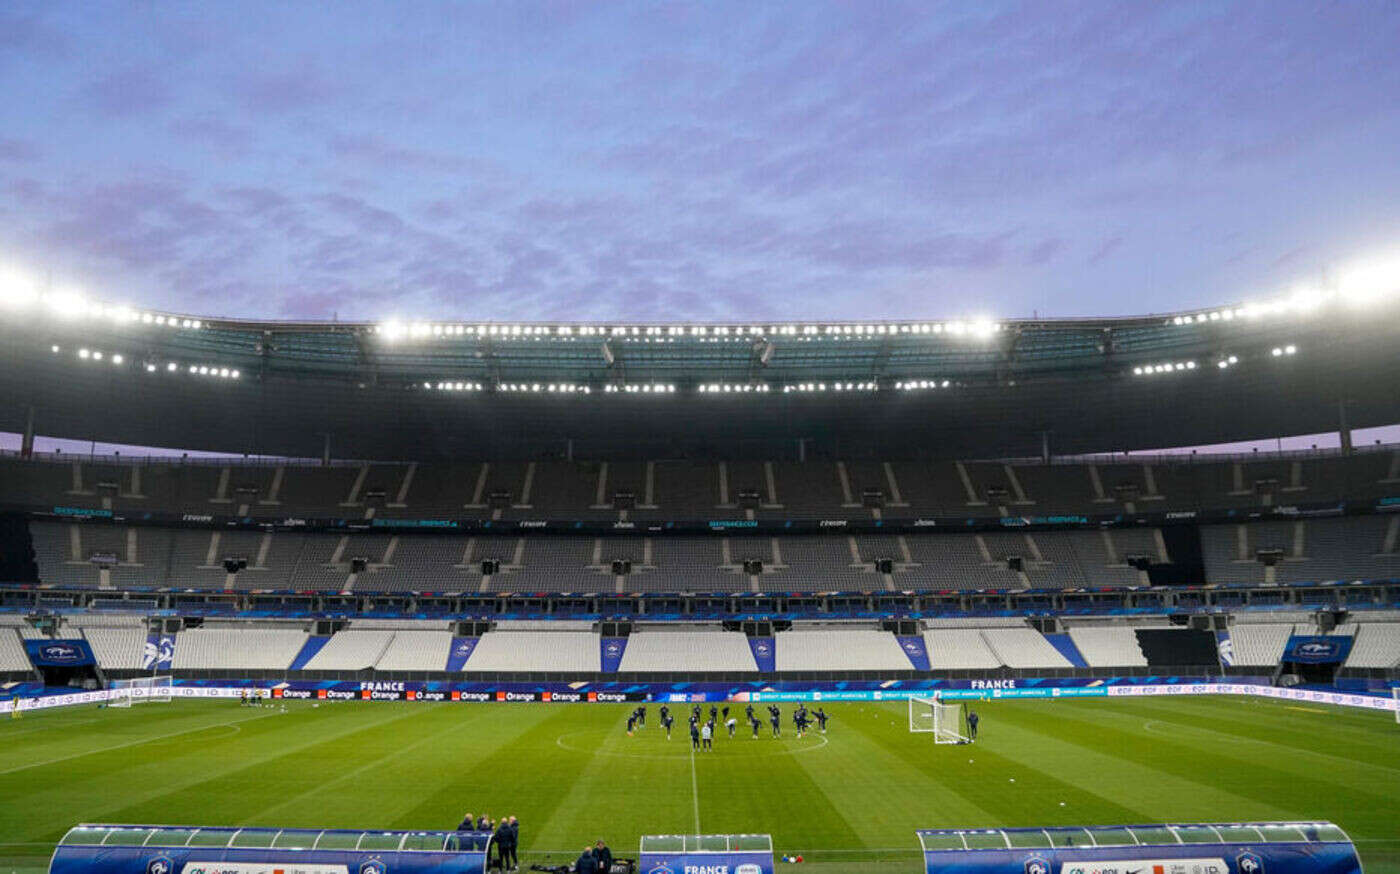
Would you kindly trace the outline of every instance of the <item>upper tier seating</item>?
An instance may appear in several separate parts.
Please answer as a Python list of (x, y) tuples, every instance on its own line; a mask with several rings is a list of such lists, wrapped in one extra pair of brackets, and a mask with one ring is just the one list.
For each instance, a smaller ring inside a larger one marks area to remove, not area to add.
[[(1386, 496), (1392, 452), (1366, 450), (1347, 457), (1331, 454), (1236, 461), (1184, 456), (1167, 462), (1132, 460), (1054, 463), (846, 461), (700, 463), (687, 461), (571, 462), (440, 462), (417, 464), (228, 464), (215, 460), (0, 460), (0, 481), (6, 484), (6, 501), (37, 506), (90, 506), (121, 511), (155, 509), (202, 514), (428, 518), (480, 514), (503, 518), (616, 519), (622, 510), (614, 506), (615, 492), (632, 491), (636, 506), (628, 511), (636, 519), (704, 519), (723, 511), (742, 515), (740, 493), (754, 488), (759, 495), (757, 518), (829, 518), (870, 513), (861, 503), (865, 489), (879, 490), (887, 516), (1135, 511), (1225, 508)], [(506, 496), (502, 506), (492, 506), (492, 493)]]

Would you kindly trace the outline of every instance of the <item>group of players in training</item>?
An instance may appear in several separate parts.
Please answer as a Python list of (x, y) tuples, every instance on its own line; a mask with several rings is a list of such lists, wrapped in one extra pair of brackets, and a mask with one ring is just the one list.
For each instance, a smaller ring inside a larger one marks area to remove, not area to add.
[[(711, 704), (707, 719), (703, 718), (701, 705), (695, 703), (689, 717), (689, 731), (693, 749), (712, 752), (712, 741), (717, 736), (718, 724), (724, 724), (730, 738), (734, 739), (739, 719), (730, 715), (731, 709), (727, 703), (721, 707)], [(826, 734), (829, 716), (821, 706), (810, 712), (804, 704), (799, 704), (791, 714), (798, 738), (802, 738), (815, 721), (821, 734)], [(627, 733), (630, 738), (637, 729), (645, 727), (647, 708), (641, 704), (630, 713), (627, 722)], [(767, 705), (772, 738), (781, 738), (781, 709), (775, 705)], [(758, 739), (762, 721), (755, 715), (754, 705), (748, 704), (743, 713), (752, 731), (752, 739)], [(668, 705), (662, 704), (659, 709), (660, 719), (668, 741), (671, 737), (674, 718)]]

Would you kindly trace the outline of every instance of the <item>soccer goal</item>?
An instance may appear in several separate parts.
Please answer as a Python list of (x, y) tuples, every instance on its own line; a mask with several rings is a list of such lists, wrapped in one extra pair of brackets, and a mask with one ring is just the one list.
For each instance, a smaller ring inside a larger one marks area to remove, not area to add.
[(911, 697), (908, 701), (909, 731), (917, 733), (933, 733), (935, 743), (945, 744), (968, 743), (969, 739), (966, 724), (966, 709), (964, 704), (940, 701), (937, 697), (931, 698)]
[(110, 688), (117, 693), (109, 702), (110, 707), (129, 707), (136, 703), (170, 703), (172, 695), (172, 677), (167, 675), (136, 678), (125, 680), (114, 680)]

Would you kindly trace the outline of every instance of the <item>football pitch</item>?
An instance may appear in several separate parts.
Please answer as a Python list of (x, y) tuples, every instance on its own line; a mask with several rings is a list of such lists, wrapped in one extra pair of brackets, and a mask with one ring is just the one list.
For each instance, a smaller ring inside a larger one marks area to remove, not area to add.
[(451, 829), (466, 812), (521, 819), (521, 865), (574, 859), (586, 842), (602, 837), (622, 856), (635, 856), (640, 834), (769, 832), (777, 853), (802, 853), (806, 870), (921, 871), (915, 828), (1303, 819), (1332, 819), (1355, 839), (1368, 872), (1400, 872), (1400, 730), (1391, 714), (1242, 698), (1203, 697), (1126, 700), (981, 702), (981, 737), (974, 746), (936, 745), (929, 734), (909, 734), (904, 703), (828, 705), (829, 732), (795, 739), (785, 703), (782, 739), (772, 740), (766, 720), (757, 741), (743, 724), (732, 741), (721, 731), (712, 753), (693, 753), (685, 727), (688, 705), (676, 705), (676, 736), (666, 741), (652, 704), (645, 729), (625, 735), (626, 705), (347, 702), (243, 708), (232, 702), (179, 702), (126, 709), (67, 708), (0, 722), (0, 873), (44, 871), (55, 840), (77, 822)]

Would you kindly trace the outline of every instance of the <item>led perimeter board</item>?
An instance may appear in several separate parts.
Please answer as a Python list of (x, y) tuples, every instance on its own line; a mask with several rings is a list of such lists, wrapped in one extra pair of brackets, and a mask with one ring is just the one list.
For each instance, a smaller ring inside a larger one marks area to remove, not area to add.
[(58, 844), (50, 863), (49, 874), (269, 874), (280, 869), (289, 874), (485, 874), (492, 833), (482, 832), (305, 829), (83, 824), (70, 829)]
[(1338, 826), (1325, 822), (1275, 822), (1271, 823), (1195, 824), (984, 829), (945, 829), (917, 831), (929, 874), (1141, 874), (1361, 874), (1361, 866), (1352, 842)]

